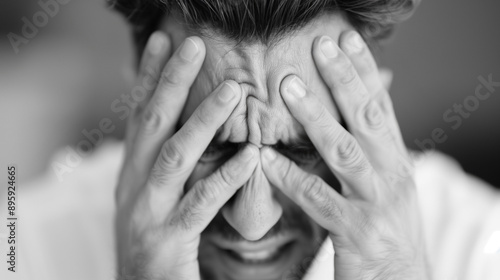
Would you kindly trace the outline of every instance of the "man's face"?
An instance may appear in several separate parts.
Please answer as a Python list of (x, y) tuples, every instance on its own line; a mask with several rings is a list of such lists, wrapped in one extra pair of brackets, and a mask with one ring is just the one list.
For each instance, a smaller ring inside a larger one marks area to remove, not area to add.
[[(291, 159), (308, 172), (318, 175), (333, 187), (338, 188), (339, 184), (322, 160), (306, 136), (303, 128), (292, 118), (279, 92), (280, 84), (285, 77), (292, 74), (299, 76), (313, 92), (317, 94), (335, 118), (341, 119), (329, 92), (313, 62), (311, 51), (314, 38), (325, 34), (335, 39), (344, 31), (351, 28), (344, 18), (336, 13), (319, 17), (308, 25), (285, 37), (276, 44), (268, 46), (259, 43), (235, 45), (232, 41), (218, 35), (202, 36), (206, 46), (206, 58), (198, 77), (191, 89), (181, 120), (182, 125), (209, 93), (225, 80), (234, 80), (240, 84), (243, 96), (238, 106), (216, 136), (198, 163), (186, 185), (187, 190), (197, 181), (208, 176), (244, 145), (270, 146)], [(202, 274), (205, 279), (285, 279), (289, 276), (298, 276), (309, 266), (310, 261), (326, 236), (326, 232), (316, 224), (295, 204), (270, 184), (259, 164), (250, 179), (222, 209), (202, 235), (199, 251), (199, 260)], [(161, 27), (171, 38), (176, 49), (184, 38), (191, 35), (179, 22), (168, 17)]]

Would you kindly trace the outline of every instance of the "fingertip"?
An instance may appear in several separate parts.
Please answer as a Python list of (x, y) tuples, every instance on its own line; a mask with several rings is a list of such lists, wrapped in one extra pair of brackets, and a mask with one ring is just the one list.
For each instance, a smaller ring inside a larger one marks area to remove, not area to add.
[(150, 37), (147, 44), (147, 48), (154, 56), (161, 54), (165, 48), (167, 44), (167, 39), (165, 34), (161, 31), (155, 31)]
[(316, 64), (323, 65), (330, 64), (337, 59), (341, 58), (341, 52), (340, 47), (337, 42), (337, 41), (330, 37), (325, 35), (319, 37), (316, 37), (313, 42), (312, 53)]
[(203, 40), (198, 36), (190, 36), (186, 38), (186, 40), (190, 40), (193, 41), (194, 44), (196, 44), (196, 46), (200, 48), (199, 50), (201, 50), (202, 47), (203, 49), (205, 45), (204, 44)]
[(282, 155), (273, 149), (269, 147), (265, 147), (261, 149), (261, 155), (262, 169), (269, 182), (273, 184), (276, 188), (283, 188), (286, 183), (289, 179), (288, 177), (294, 175), (289, 172), (293, 168), (293, 163), (286, 157)]
[(229, 103), (235, 99), (239, 100), (240, 99), (241, 91), (239, 84), (234, 81), (230, 80), (227, 80), (222, 83), (218, 91), (217, 95), (222, 104)]
[(307, 93), (307, 89), (304, 83), (298, 76), (294, 75), (289, 75), (282, 80), (280, 87), (280, 92), (283, 98), (287, 103), (292, 102), (299, 100), (305, 97)]
[(237, 97), (239, 97), (240, 96), (242, 91), (241, 88), (240, 84), (233, 80), (226, 80), (224, 83), (228, 85), (232, 90)]
[(273, 163), (276, 160), (277, 156), (276, 152), (271, 148), (269, 147), (265, 147), (261, 149), (261, 160), (265, 163), (269, 165)]
[(280, 154), (270, 147), (263, 147), (260, 151), (260, 159), (262, 164), (263, 170), (269, 180), (275, 183), (277, 177), (280, 177), (280, 174), (283, 167), (287, 165), (286, 162), (286, 158)]
[(243, 150), (240, 155), (240, 159), (244, 162), (251, 162), (253, 158), (254, 159), (257, 158), (258, 150), (258, 149), (255, 145), (251, 144), (245, 146)]
[(189, 37), (188, 37), (184, 40), (188, 40), (192, 42), (196, 48), (197, 52), (203, 54), (204, 57), (205, 51), (205, 46), (204, 42), (200, 37), (196, 36), (191, 36)]
[(343, 51), (349, 55), (354, 55), (361, 54), (365, 48), (365, 43), (363, 39), (359, 33), (357, 31), (353, 30), (349, 30), (342, 33), (340, 39), (340, 46)]
[(282, 95), (286, 92), (289, 87), (291, 82), (293, 82), (294, 79), (298, 78), (297, 76), (292, 74), (285, 77), (281, 82), (280, 87), (280, 91)]
[(167, 58), (171, 55), (171, 45), (170, 38), (164, 33), (160, 31), (155, 31), (149, 38), (142, 55), (141, 60), (139, 64), (139, 75), (152, 75), (156, 76), (160, 70), (161, 66), (162, 68), (166, 62)]

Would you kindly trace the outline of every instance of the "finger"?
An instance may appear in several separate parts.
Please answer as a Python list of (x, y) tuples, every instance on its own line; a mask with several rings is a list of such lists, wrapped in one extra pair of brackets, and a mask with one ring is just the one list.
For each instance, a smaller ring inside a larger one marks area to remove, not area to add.
[(348, 219), (349, 204), (347, 200), (329, 186), (319, 177), (305, 172), (289, 159), (267, 147), (262, 149), (261, 154), (261, 160), (263, 169), (270, 182), (304, 210), (304, 211), (320, 225), (334, 234), (338, 234)]
[(241, 90), (238, 84), (233, 81), (226, 81), (221, 84), (213, 93), (209, 95), (195, 111), (188, 120), (175, 135), (165, 142), (160, 151), (149, 178), (148, 183), (148, 188), (158, 189), (160, 196), (167, 197), (177, 200), (182, 195), (183, 187), (186, 181), (202, 154), (214, 137), (217, 130), (228, 118), (238, 103), (241, 97)]
[(140, 123), (138, 116), (143, 110), (150, 99), (156, 87), (156, 84), (160, 76), (161, 70), (170, 56), (170, 50), (171, 46), (169, 38), (162, 31), (155, 31), (150, 37), (145, 48), (140, 64), (137, 77), (135, 84), (127, 98), (127, 102), (132, 104), (131, 113), (128, 118), (128, 122), (126, 136), (127, 142), (133, 143)]
[(342, 33), (339, 39), (340, 48), (350, 60), (361, 80), (372, 96), (376, 99), (382, 92), (385, 88), (379, 75), (378, 67), (374, 58), (361, 37), (356, 31), (348, 31)]
[(298, 77), (292, 75), (285, 78), (281, 85), (281, 94), (288, 108), (292, 114), (304, 128), (307, 134), (326, 163), (339, 180), (344, 186), (348, 186), (354, 193), (366, 199), (370, 199), (373, 195), (372, 180), (375, 172), (356, 139), (343, 128), (333, 117), (314, 94), (307, 90), (304, 84)]
[(133, 146), (132, 159), (134, 166), (138, 173), (146, 173), (151, 169), (164, 142), (171, 137), (174, 132), (182, 110), (186, 101), (190, 88), (199, 72), (204, 59), (205, 49), (203, 42), (199, 37), (188, 37), (183, 43), (164, 67), (156, 89), (150, 101), (145, 108), (136, 140)]
[[(127, 156), (132, 156), (133, 144), (136, 140), (137, 134), (141, 120), (140, 115), (146, 105), (149, 101), (155, 89), (160, 76), (161, 70), (170, 56), (171, 50), (171, 43), (169, 38), (162, 31), (156, 31), (150, 37), (145, 47), (138, 71), (137, 81), (127, 97), (127, 104), (131, 104), (131, 112), (127, 122), (127, 129), (125, 139), (126, 142)], [(119, 185), (135, 185), (143, 183), (136, 173), (132, 165), (125, 164), (120, 177), (120, 181), (129, 183)], [(121, 188), (117, 188), (117, 202), (122, 200)]]
[[(390, 122), (390, 116), (384, 113), (380, 105), (375, 99), (376, 93), (369, 92), (351, 60), (329, 37), (324, 36), (314, 42), (313, 55), (319, 70), (325, 82), (328, 86), (341, 112), (345, 119), (351, 133), (358, 139), (361, 146), (378, 171), (394, 170), (402, 162), (401, 151), (402, 146), (399, 129)], [(351, 56), (369, 55), (368, 49), (358, 34), (354, 32), (348, 39), (344, 38), (343, 44)], [(378, 92), (385, 91), (379, 77), (373, 59), (368, 59), (367, 63), (362, 67), (358, 65), (371, 86), (375, 86)], [(375, 76), (367, 76), (370, 71)]]
[(392, 74), (389, 70), (379, 69), (373, 56), (370, 50), (359, 34), (354, 31), (343, 32), (340, 38), (340, 47), (349, 58), (366, 88), (369, 94), (379, 105), (385, 115), (386, 115), (388, 123), (394, 133), (395, 142), (404, 151), (406, 151), (395, 115), (390, 95), (388, 91), (390, 84), (392, 81)]
[(157, 84), (161, 76), (161, 72), (171, 55), (171, 42), (169, 37), (161, 31), (155, 31), (151, 36), (148, 42), (144, 53), (143, 54), (140, 65), (138, 75), (137, 85), (146, 91), (146, 95), (139, 101), (135, 111), (137, 115), (139, 113), (145, 108), (153, 94), (157, 86)]
[(202, 232), (223, 206), (236, 192), (242, 186), (247, 182), (254, 171), (259, 160), (259, 152), (257, 147), (253, 145), (248, 145), (225, 163), (221, 167), (208, 177), (199, 181), (190, 189), (182, 200), (176, 215), (172, 222), (182, 230), (198, 235)]

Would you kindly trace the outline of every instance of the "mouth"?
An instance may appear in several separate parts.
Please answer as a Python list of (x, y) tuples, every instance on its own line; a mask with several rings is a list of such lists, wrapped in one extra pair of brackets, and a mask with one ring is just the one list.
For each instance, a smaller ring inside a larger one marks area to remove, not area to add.
[(285, 272), (290, 269), (294, 262), (295, 251), (298, 244), (298, 238), (294, 235), (280, 235), (279, 236), (271, 237), (261, 241), (240, 241), (236, 242), (232, 241), (227, 241), (221, 238), (212, 238), (212, 243), (219, 252), (220, 260), (224, 265), (224, 269), (227, 275), (231, 279), (242, 279), (240, 280), (252, 279), (256, 280), (261, 279), (280, 279)]
[(294, 242), (292, 241), (279, 247), (275, 247), (270, 249), (266, 249), (255, 251), (238, 251), (230, 249), (224, 250), (226, 254), (230, 255), (232, 257), (236, 260), (246, 264), (261, 264), (268, 263), (274, 261), (290, 249)]

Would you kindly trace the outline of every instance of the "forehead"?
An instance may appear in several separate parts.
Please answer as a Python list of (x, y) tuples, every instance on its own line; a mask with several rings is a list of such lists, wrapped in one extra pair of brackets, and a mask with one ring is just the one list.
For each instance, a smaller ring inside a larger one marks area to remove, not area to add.
[[(222, 82), (230, 79), (239, 83), (242, 89), (243, 96), (237, 107), (227, 121), (219, 130), (218, 141), (229, 141), (237, 143), (250, 142), (258, 146), (267, 145), (272, 145), (280, 141), (284, 143), (293, 142), (303, 137), (304, 132), (302, 127), (295, 121), (288, 111), (280, 95), (279, 90), (281, 82), (286, 76), (293, 74), (299, 76), (312, 91), (321, 99), (328, 109), (339, 120), (339, 115), (330, 93), (320, 76), (314, 64), (311, 53), (313, 41), (316, 37), (327, 35), (337, 41), (343, 31), (352, 28), (340, 14), (333, 13), (320, 16), (304, 27), (285, 36), (271, 45), (267, 45), (259, 43), (236, 43), (214, 33), (206, 32), (201, 35), (206, 47), (206, 57), (201, 70), (190, 91), (189, 97), (181, 117), (181, 123), (185, 122), (203, 100)], [(162, 28), (173, 38), (173, 47), (179, 46), (184, 38), (193, 34), (176, 21), (167, 19), (163, 24)]]

